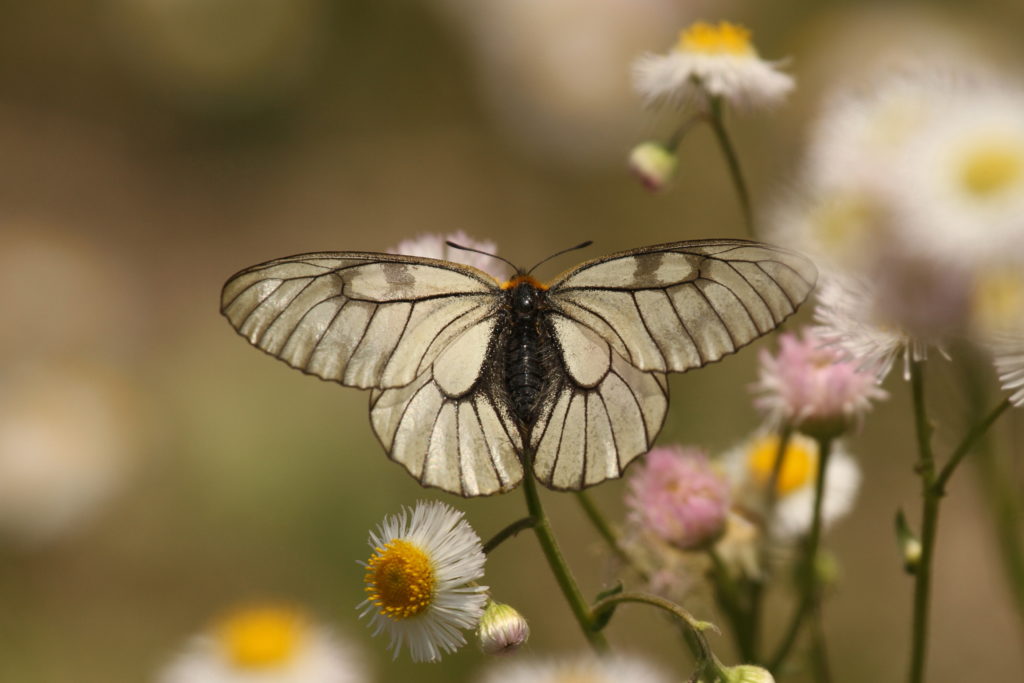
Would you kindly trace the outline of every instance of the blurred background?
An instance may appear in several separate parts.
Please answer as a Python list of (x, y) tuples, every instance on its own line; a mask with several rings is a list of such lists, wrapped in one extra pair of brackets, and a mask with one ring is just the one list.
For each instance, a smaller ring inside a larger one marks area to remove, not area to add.
[[(629, 63), (640, 52), (670, 47), (680, 26), (696, 19), (739, 21), (750, 27), (763, 57), (785, 58), (798, 83), (795, 97), (774, 113), (733, 119), (733, 130), (756, 202), (764, 210), (791, 191), (806, 126), (832, 86), (869, 75), (896, 52), (981, 60), (1020, 77), (1024, 5), (1015, 0), (956, 3), (626, 0), (40, 0), (0, 5), (0, 680), (30, 683), (146, 681), (217, 613), (238, 602), (266, 598), (299, 602), (361, 647), (377, 680), (466, 681), (487, 662), (471, 645), (438, 666), (394, 662), (357, 619), (368, 530), (402, 505), (437, 496), (461, 508), (484, 538), (524, 513), (520, 493), (469, 502), (422, 488), (383, 455), (369, 427), (366, 394), (303, 376), (248, 346), (218, 314), (220, 287), (234, 271), (271, 258), (313, 250), (384, 250), (418, 233), (460, 231), (497, 242), (500, 254), (525, 265), (586, 238), (596, 241), (586, 256), (671, 240), (745, 235), (725, 169), (708, 130), (698, 129), (683, 142), (679, 178), (671, 192), (650, 196), (624, 172), (630, 146), (666, 130), (629, 89)], [(865, 472), (859, 507), (828, 537), (843, 572), (825, 612), (837, 681), (899, 680), (906, 664), (911, 582), (902, 570), (890, 528), (898, 505), (917, 515), (917, 490), (907, 394), (896, 372), (886, 386), (892, 391), (851, 444)], [(953, 482), (940, 525), (930, 681), (1013, 680), (1024, 667), (1021, 625), (1010, 605), (986, 505), (969, 466)], [(700, 444), (717, 453), (741, 440), (759, 424), (746, 388), (756, 377), (756, 350), (750, 349), (723, 363), (670, 380), (674, 402), (660, 441)], [(486, 579), (497, 596), (531, 619), (533, 654), (577, 651), (585, 647), (532, 538), (526, 534), (493, 554)], [(586, 593), (595, 594), (610, 578), (604, 550), (571, 498), (548, 493), (551, 515)], [(625, 608), (609, 629), (614, 645), (677, 668), (687, 661), (670, 628), (640, 608)], [(933, 391), (942, 445), (960, 434), (963, 403), (954, 374), (939, 365)], [(1005, 452), (1022, 443), (1020, 411), (1011, 411), (993, 440)], [(611, 481), (594, 492), (610, 515), (621, 517), (623, 484)], [(550, 265), (549, 277), (578, 257)]]

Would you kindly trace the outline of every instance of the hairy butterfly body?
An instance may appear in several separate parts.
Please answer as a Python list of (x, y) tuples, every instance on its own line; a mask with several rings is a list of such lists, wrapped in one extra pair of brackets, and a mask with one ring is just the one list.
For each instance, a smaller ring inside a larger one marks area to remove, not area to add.
[(327, 252), (287, 257), (245, 269), (228, 280), (222, 293), (222, 313), (252, 344), (302, 371), (349, 386), (371, 389), (370, 416), (374, 431), (391, 458), (402, 464), (421, 483), (465, 496), (486, 495), (515, 488), (527, 467), (550, 488), (577, 490), (621, 475), (627, 465), (651, 447), (669, 406), (666, 373), (686, 371), (717, 360), (771, 330), (797, 309), (813, 287), (816, 271), (806, 258), (784, 249), (745, 240), (699, 240), (642, 248), (584, 262), (545, 285), (520, 272), (503, 284), (476, 268), (439, 260), (377, 253)]

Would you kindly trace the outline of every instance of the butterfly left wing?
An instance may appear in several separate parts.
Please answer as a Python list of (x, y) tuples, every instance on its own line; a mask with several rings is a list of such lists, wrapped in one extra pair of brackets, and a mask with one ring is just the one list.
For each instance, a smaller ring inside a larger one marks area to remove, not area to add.
[(497, 322), (495, 315), (476, 323), (455, 337), (415, 379), (406, 386), (373, 391), (371, 395), (371, 421), (375, 432), (390, 457), (401, 464), (422, 484), (467, 497), (487, 495), (512, 489), (522, 480), (523, 472), (519, 458), (522, 448), (520, 437), (505, 404), (491, 395), (488, 374), (490, 367), (487, 362)]

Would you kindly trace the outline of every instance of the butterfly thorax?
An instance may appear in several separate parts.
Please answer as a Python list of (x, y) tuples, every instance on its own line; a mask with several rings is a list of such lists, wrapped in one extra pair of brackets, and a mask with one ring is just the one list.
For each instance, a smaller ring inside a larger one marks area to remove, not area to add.
[(508, 290), (505, 309), (506, 323), (499, 350), (503, 357), (503, 383), (512, 412), (524, 427), (532, 425), (536, 421), (538, 410), (550, 384), (550, 379), (557, 374), (553, 365), (559, 363), (546, 313), (547, 307), (545, 291), (524, 279)]

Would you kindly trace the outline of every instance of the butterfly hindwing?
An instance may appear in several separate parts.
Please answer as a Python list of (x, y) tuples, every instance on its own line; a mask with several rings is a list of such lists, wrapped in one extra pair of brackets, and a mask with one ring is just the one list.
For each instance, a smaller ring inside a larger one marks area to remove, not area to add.
[(420, 483), (467, 497), (491, 494), (511, 489), (521, 481), (523, 474), (520, 458), (522, 443), (506, 407), (494, 397), (488, 382), (488, 352), (496, 323), (496, 316), (486, 316), (453, 339), (420, 374), (413, 382), (404, 387), (375, 390), (371, 395), (371, 421), (375, 432), (391, 458), (404, 466)]
[(288, 257), (245, 269), (228, 280), (222, 292), (222, 311), (239, 333), (260, 349), (309, 374), (359, 388), (399, 387), (411, 383), (457, 335), (494, 309), (500, 289), (492, 277), (472, 268), (442, 261), (394, 255), (351, 252), (327, 252)]
[(788, 250), (745, 240), (703, 240), (666, 244), (629, 251), (582, 264), (559, 277), (548, 289), (548, 301), (559, 311), (592, 329), (634, 366), (642, 371), (682, 372), (717, 360), (768, 332), (792, 314), (813, 288), (816, 272), (809, 260)]

